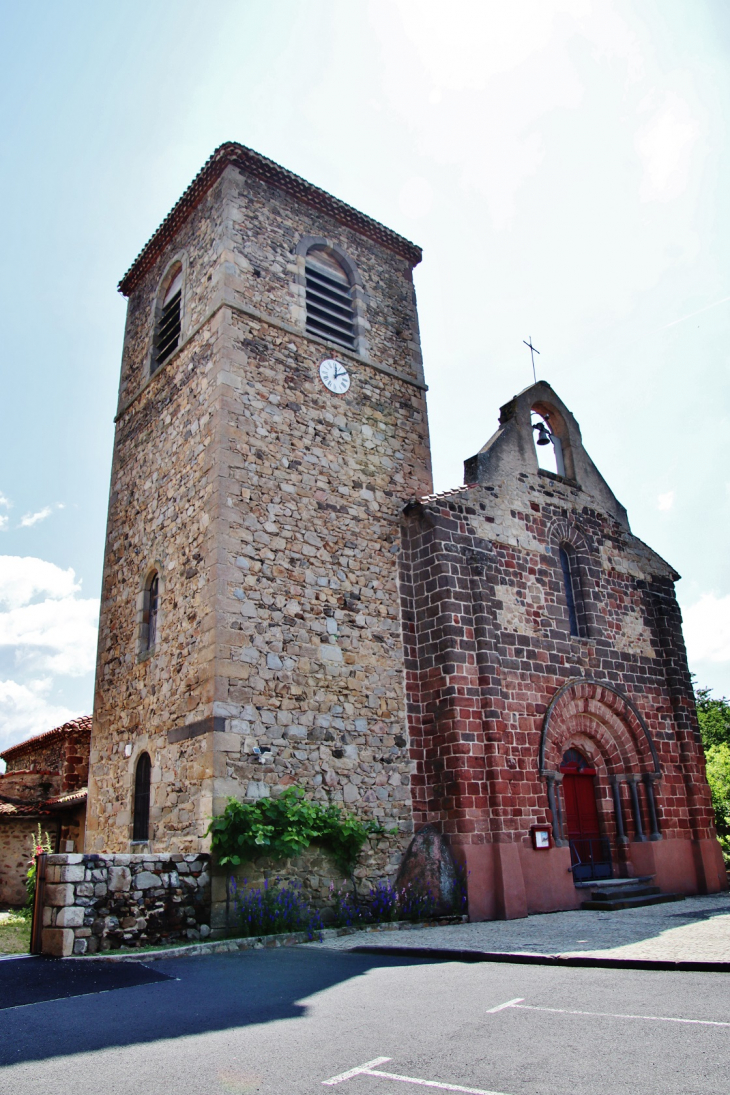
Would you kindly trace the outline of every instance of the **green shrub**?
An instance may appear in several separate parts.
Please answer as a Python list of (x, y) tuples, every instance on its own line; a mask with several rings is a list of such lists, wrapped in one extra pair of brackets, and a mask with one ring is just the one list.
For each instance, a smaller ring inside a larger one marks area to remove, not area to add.
[(301, 789), (290, 787), (276, 797), (260, 799), (252, 803), (243, 803), (231, 797), (222, 815), (213, 818), (208, 829), (212, 837), (212, 850), (222, 866), (236, 866), (264, 855), (276, 860), (296, 857), (314, 842), (331, 853), (337, 865), (344, 874), (350, 874), (369, 835), (385, 831), (378, 823), (361, 821), (353, 815), (343, 813), (336, 804), (323, 805), (307, 799)]

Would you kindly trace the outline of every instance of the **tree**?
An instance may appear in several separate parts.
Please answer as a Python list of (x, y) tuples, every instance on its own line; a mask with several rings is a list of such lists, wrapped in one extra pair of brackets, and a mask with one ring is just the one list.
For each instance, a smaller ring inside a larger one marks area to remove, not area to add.
[(710, 688), (695, 688), (695, 695), (698, 719), (706, 758), (706, 772), (711, 791), (716, 827), (726, 860), (730, 864), (730, 704), (726, 698), (712, 699)]
[(698, 719), (704, 747), (724, 744), (730, 746), (730, 702), (725, 698), (715, 699), (710, 696), (711, 688), (695, 688), (695, 697)]

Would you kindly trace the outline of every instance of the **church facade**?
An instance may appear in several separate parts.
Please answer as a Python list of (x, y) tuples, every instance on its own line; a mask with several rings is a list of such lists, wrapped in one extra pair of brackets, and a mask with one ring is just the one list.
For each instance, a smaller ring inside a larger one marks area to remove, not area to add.
[[(547, 383), (538, 382), (501, 407), (498, 431), (465, 466), (465, 487), (412, 502), (405, 508), (402, 568), (403, 610), (415, 824), (433, 823), (448, 835), (469, 871), (469, 905), (472, 918), (512, 917), (580, 906), (585, 887), (612, 878), (650, 878), (663, 893), (715, 892), (728, 886), (714, 820), (674, 584), (680, 575), (631, 533), (626, 513), (583, 448), (578, 422)], [(538, 466), (539, 442), (554, 449), (560, 474)]]
[[(631, 534), (625, 513), (584, 451), (575, 419), (547, 384), (536, 384), (504, 407), (496, 436), (465, 467), (465, 488), (433, 497), (429, 438), (412, 269), (422, 256), (410, 242), (248, 149), (231, 143), (217, 150), (135, 261), (119, 287), (129, 300), (117, 415), (103, 584), (85, 846), (88, 851), (198, 852), (207, 848), (207, 823), (233, 797), (252, 800), (292, 785), (383, 824), (388, 834), (372, 844), (358, 873), (366, 881), (394, 875), (414, 830), (430, 823), (443, 833), (466, 869), (471, 917), (482, 918), (577, 906), (580, 878), (655, 874), (659, 885), (684, 892), (713, 891), (726, 885), (704, 770), (671, 568)], [(539, 469), (535, 439), (557, 453), (556, 473)]]

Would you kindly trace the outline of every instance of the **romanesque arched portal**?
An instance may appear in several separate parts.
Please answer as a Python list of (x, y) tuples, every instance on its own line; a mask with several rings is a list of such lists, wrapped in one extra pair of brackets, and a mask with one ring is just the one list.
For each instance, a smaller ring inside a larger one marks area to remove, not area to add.
[[(582, 678), (565, 685), (555, 694), (545, 714), (540, 742), (539, 763), (540, 774), (546, 780), (555, 844), (571, 844), (574, 871), (581, 871), (581, 877), (592, 877), (591, 872), (584, 869), (586, 848), (595, 864), (595, 877), (605, 876), (607, 864), (620, 856), (629, 841), (661, 840), (656, 803), (656, 783), (662, 775), (656, 749), (647, 726), (633, 703), (619, 691), (604, 682)], [(599, 830), (589, 843), (586, 839), (578, 846), (577, 834), (566, 829), (566, 803), (561, 785), (570, 767), (564, 760), (573, 753), (585, 758), (595, 782)]]

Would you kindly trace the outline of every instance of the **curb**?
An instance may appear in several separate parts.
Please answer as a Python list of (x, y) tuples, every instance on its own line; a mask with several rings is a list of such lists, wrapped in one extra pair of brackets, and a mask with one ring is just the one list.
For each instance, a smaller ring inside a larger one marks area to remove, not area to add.
[(224, 939), (201, 943), (187, 944), (146, 951), (120, 950), (89, 955), (70, 955), (60, 961), (90, 962), (95, 961), (135, 961), (144, 963), (168, 958), (193, 957), (214, 954), (234, 953), (252, 949), (273, 949), (285, 946), (294, 946), (315, 942), (321, 942), (356, 934), (421, 929), (462, 923), (467, 919), (461, 915), (432, 921), (413, 922), (409, 921), (398, 921), (377, 925), (321, 929), (311, 937), (307, 932), (285, 933), (265, 936)]
[(435, 961), (455, 961), (469, 963), (491, 962), (566, 967), (683, 972), (705, 972), (730, 973), (730, 962), (718, 961), (709, 961), (615, 958), (521, 952), (493, 952), (461, 949), (375, 945), (364, 944), (349, 949), (349, 953), (368, 954), (398, 957), (426, 958)]

